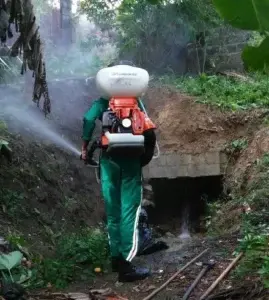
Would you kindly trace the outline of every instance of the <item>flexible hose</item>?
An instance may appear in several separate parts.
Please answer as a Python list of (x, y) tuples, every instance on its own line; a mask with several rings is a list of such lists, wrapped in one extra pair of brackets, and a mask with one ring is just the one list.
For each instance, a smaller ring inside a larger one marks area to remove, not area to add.
[(95, 175), (97, 183), (100, 184), (100, 182), (98, 174), (98, 168), (95, 168)]
[[(155, 159), (159, 158), (160, 154), (160, 150), (158, 142), (156, 142), (156, 146), (157, 154), (153, 156), (153, 159)], [(142, 108), (142, 109), (146, 116), (147, 117), (149, 118), (148, 114), (142, 101), (138, 98), (138, 100)]]
[(156, 142), (156, 146), (157, 154), (153, 156), (153, 159), (155, 159), (159, 158), (160, 154), (160, 150), (158, 142)]

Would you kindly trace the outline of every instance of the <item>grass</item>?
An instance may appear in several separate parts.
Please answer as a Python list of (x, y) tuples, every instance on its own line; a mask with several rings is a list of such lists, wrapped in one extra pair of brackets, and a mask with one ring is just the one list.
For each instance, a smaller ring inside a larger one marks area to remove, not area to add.
[[(208, 219), (209, 232), (218, 235), (222, 232), (227, 232), (236, 226), (240, 231), (241, 238), (235, 253), (244, 252), (244, 256), (234, 274), (242, 280), (248, 276), (259, 278), (263, 281), (265, 287), (269, 289), (269, 251), (268, 247), (269, 241), (269, 179), (268, 175), (269, 167), (269, 153), (265, 153), (259, 161), (257, 161), (252, 174), (256, 174), (254, 180), (248, 185), (244, 195), (240, 195), (240, 191), (233, 191), (233, 195), (228, 203), (223, 203), (219, 202), (209, 207), (211, 215)], [(239, 209), (244, 207), (248, 208), (243, 214)], [(231, 214), (237, 209), (238, 211), (236, 218)]]
[(29, 217), (30, 215), (27, 209), (24, 205), (24, 200), (25, 198), (23, 194), (19, 192), (12, 190), (4, 188), (0, 188), (0, 202), (2, 211), (5, 213), (14, 221), (19, 217)]
[(31, 288), (41, 288), (46, 286), (49, 284), (58, 289), (67, 287), (69, 283), (81, 280), (85, 280), (93, 277), (95, 273), (94, 268), (100, 268), (104, 271), (108, 266), (109, 253), (107, 237), (103, 231), (98, 229), (85, 228), (76, 233), (67, 234), (62, 236), (57, 243), (56, 247), (55, 256), (51, 258), (40, 258), (38, 255), (34, 260), (35, 267), (33, 272), (34, 276), (31, 280)]
[(263, 108), (269, 108), (269, 76), (258, 74), (249, 75), (249, 80), (245, 81), (231, 77), (203, 74), (196, 77), (163, 77), (160, 79), (161, 83), (171, 85), (185, 93), (197, 97), (197, 102), (217, 106), (223, 109), (236, 111), (240, 109)]
[[(75, 233), (70, 233), (64, 234), (59, 238), (55, 248), (54, 256), (44, 257), (40, 254), (29, 251), (29, 245), (22, 234), (11, 230), (6, 237), (6, 238), (10, 245), (12, 250), (20, 250), (23, 248), (24, 253), (27, 253), (28, 258), (32, 261), (31, 273), (32, 275), (29, 281), (28, 281), (23, 285), (30, 289), (43, 288), (50, 286), (56, 289), (66, 288), (71, 282), (75, 282), (81, 280), (89, 280), (95, 276), (95, 268), (99, 268), (104, 272), (108, 266), (109, 252), (107, 237), (102, 229), (82, 228), (81, 230)], [(12, 270), (12, 275), (17, 274), (19, 279), (23, 271), (23, 269), (19, 266)]]

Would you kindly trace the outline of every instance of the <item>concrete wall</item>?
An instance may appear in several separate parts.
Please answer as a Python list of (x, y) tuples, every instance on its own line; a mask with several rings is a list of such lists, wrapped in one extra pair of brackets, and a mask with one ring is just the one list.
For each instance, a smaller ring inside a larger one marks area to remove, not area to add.
[(185, 153), (177, 154), (166, 154), (160, 155), (160, 157), (152, 161), (148, 166), (144, 168), (144, 177), (148, 179), (149, 178), (167, 178), (190, 177), (215, 176), (224, 175), (227, 163), (227, 159), (224, 153), (218, 152), (206, 152), (208, 153), (194, 154), (183, 154)]
[[(213, 30), (213, 31), (208, 34), (206, 47), (206, 61), (205, 70), (213, 69), (215, 71), (233, 70), (242, 71), (243, 69), (243, 63), (241, 58), (241, 54), (242, 50), (247, 43), (250, 37), (250, 33), (247, 31), (236, 29), (229, 26), (224, 26)], [(196, 73), (201, 71), (201, 67), (203, 63), (204, 56), (204, 52), (202, 48), (198, 48), (198, 58), (197, 55), (197, 50), (195, 44), (191, 44), (188, 48), (188, 72), (192, 73)]]

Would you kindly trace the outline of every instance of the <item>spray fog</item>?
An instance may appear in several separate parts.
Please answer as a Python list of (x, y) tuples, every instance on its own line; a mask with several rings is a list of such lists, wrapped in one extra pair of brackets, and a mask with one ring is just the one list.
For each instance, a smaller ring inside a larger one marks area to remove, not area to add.
[(80, 155), (80, 151), (78, 151), (77, 147), (73, 145), (74, 144), (64, 138), (57, 132), (55, 130), (52, 123), (49, 119), (42, 119), (39, 114), (37, 114), (33, 111), (24, 111), (20, 109), (16, 108), (12, 106), (8, 106), (5, 110), (6, 114), (12, 117), (11, 121), (21, 127), (21, 131), (26, 130), (29, 132), (34, 133), (36, 137), (39, 137), (39, 140), (42, 141), (47, 140), (53, 143), (57, 146), (62, 148), (62, 149), (72, 153), (78, 156)]
[[(32, 75), (29, 71), (23, 76), (19, 75), (20, 69), (20, 65), (17, 66), (18, 75), (16, 79), (17, 83), (8, 80), (9, 85), (0, 85), (0, 93), (1, 119), (5, 120), (10, 130), (23, 135), (30, 134), (34, 141), (45, 142), (49, 142), (76, 156), (80, 155), (82, 120), (83, 115), (90, 106), (92, 100), (99, 96), (95, 89), (95, 85), (92, 79), (86, 82), (86, 78), (93, 76), (99, 68), (107, 64), (116, 54), (116, 49), (104, 33), (103, 36), (95, 25), (86, 20), (85, 16), (79, 16), (77, 12), (72, 14), (72, 23), (70, 28), (59, 28), (55, 23), (60, 13), (59, 9), (51, 6), (45, 0), (46, 10), (36, 10), (37, 19), (40, 26), (40, 31), (41, 37), (44, 43), (44, 53), (46, 65), (47, 79), (52, 106), (52, 114), (45, 118), (39, 108), (31, 101), (32, 97), (33, 80)], [(15, 41), (16, 36), (9, 42), (10, 46)], [(33, 1), (36, 9), (39, 5)], [(47, 24), (55, 26), (54, 30)]]

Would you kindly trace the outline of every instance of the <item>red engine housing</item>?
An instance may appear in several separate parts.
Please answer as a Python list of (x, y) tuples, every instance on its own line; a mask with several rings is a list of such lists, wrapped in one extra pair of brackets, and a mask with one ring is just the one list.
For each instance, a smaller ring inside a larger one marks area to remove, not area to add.
[(116, 114), (119, 119), (130, 118), (131, 118), (132, 122), (132, 127), (134, 136), (135, 135), (139, 135), (143, 134), (146, 130), (151, 129), (155, 129), (156, 127), (154, 124), (140, 108), (139, 108), (137, 99), (136, 98), (128, 97), (115, 97), (110, 99), (109, 104), (109, 108)]

